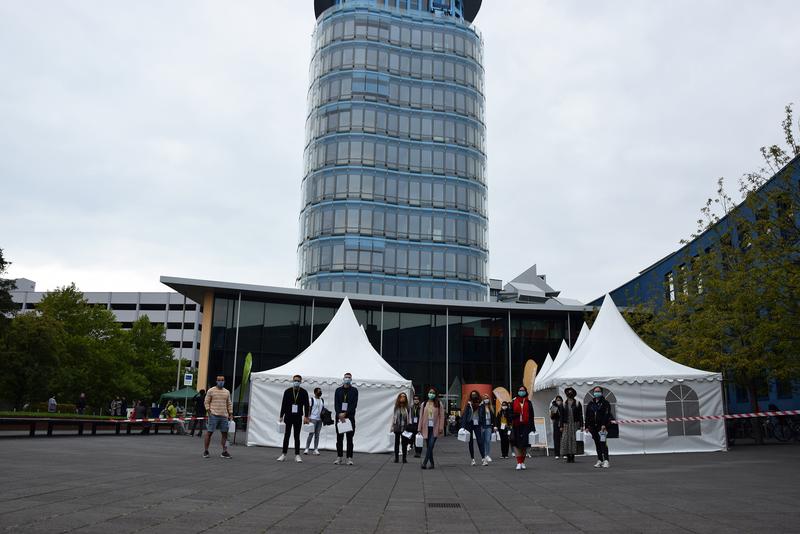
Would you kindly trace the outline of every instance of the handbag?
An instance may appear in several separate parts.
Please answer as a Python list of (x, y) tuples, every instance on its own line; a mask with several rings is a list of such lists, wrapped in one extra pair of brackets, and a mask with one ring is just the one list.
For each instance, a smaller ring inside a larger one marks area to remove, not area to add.
[(276, 424), (276, 431), (280, 434), (284, 434), (286, 426), (284, 422), (278, 421)]
[(578, 441), (583, 442), (584, 440), (584, 434), (583, 430), (579, 429), (576, 432), (575, 438), (577, 442)]
[(499, 432), (496, 431), (492, 433), (491, 441), (496, 442), (500, 440)]
[(337, 433), (345, 433), (353, 431), (353, 427), (351, 422), (348, 418), (343, 421), (338, 422), (336, 426)]
[(539, 441), (539, 436), (538, 432), (533, 431), (529, 433), (528, 438), (529, 445), (537, 444)]
[(324, 406), (320, 413), (320, 417), (322, 422), (324, 426), (331, 426), (334, 422), (332, 416), (332, 412), (326, 408)]
[(464, 442), (469, 442), (471, 433), (466, 430), (462, 428), (458, 432), (458, 440)]
[(423, 438), (421, 434), (419, 433), (418, 433), (415, 438), (415, 448), (422, 448), (423, 444)]

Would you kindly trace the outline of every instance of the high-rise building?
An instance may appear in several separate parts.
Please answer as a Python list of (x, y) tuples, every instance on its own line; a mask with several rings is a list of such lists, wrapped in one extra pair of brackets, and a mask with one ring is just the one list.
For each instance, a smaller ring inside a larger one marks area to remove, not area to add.
[(392, 296), (486, 301), (489, 294), (488, 268), (486, 158), (485, 152), (483, 42), (472, 22), (481, 6), (481, 0), (315, 0), (316, 23), (311, 64), (298, 259), (298, 283), (304, 289)]

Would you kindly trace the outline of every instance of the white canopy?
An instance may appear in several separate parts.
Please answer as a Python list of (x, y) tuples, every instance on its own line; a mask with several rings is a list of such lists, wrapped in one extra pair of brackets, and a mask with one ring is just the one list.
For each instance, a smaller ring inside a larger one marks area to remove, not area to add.
[(566, 343), (566, 341), (562, 340), (559, 350), (555, 358), (547, 369), (543, 368), (534, 384), (534, 391), (538, 391), (544, 388), (544, 383), (555, 370), (569, 358), (570, 350)]
[[(542, 377), (546, 377), (547, 373), (553, 365), (554, 361), (550, 354), (548, 353), (537, 375), (536, 380), (537, 381)], [(535, 388), (535, 383), (534, 386)]]
[[(314, 387), (321, 387), (327, 409), (333, 411), (334, 393), (346, 371), (353, 374), (352, 386), (358, 388), (359, 398), (356, 416), (355, 450), (361, 452), (387, 452), (391, 450), (388, 437), (389, 422), (397, 395), (403, 391), (411, 398), (412, 383), (397, 372), (375, 351), (353, 313), (349, 300), (345, 298), (334, 317), (322, 333), (306, 350), (284, 365), (251, 375), (251, 393), (247, 445), (280, 446), (283, 437), (276, 428), (283, 391), (290, 386), (292, 375), (302, 375), (303, 385), (311, 394)], [(325, 427), (319, 448), (333, 448), (336, 436), (331, 427)]]

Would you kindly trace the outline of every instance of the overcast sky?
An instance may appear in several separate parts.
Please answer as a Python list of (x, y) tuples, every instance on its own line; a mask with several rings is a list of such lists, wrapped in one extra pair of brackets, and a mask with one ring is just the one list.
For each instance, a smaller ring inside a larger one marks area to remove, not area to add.
[[(84, 291), (163, 291), (158, 276), (165, 275), (294, 287), (311, 33), (315, 24), (311, 0), (183, 1), (139, 0), (135, 2), (0, 0), (0, 247), (12, 265), (8, 274), (35, 280), (40, 291), (73, 282)], [(758, 147), (781, 140), (779, 125), (785, 103), (800, 102), (800, 40), (795, 1), (671, 1), (487, 0), (476, 20), (485, 40), (491, 276), (508, 280), (535, 262), (562, 295), (588, 301), (616, 287), (673, 250), (694, 229), (698, 211), (721, 175), (733, 180), (759, 165)]]

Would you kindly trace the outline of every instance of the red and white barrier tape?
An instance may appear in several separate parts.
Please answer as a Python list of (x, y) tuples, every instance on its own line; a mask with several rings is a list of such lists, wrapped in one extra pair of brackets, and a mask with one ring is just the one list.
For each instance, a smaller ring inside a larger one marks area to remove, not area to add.
[[(189, 422), (197, 420), (207, 421), (209, 417), (195, 417), (181, 418), (175, 417), (177, 418), (153, 418), (131, 419), (117, 419), (97, 420), (96, 422), (125, 423), (155, 422), (171, 423), (176, 421), (183, 422)], [(249, 416), (233, 416), (233, 419), (245, 419)]]
[(741, 419), (757, 417), (770, 417), (792, 415), (800, 415), (800, 410), (786, 410), (784, 411), (774, 411), (739, 414), (730, 414), (718, 415), (698, 416), (659, 418), (638, 419), (614, 420), (618, 424), (638, 424), (659, 423), (688, 421), (722, 420), (733, 419)]

